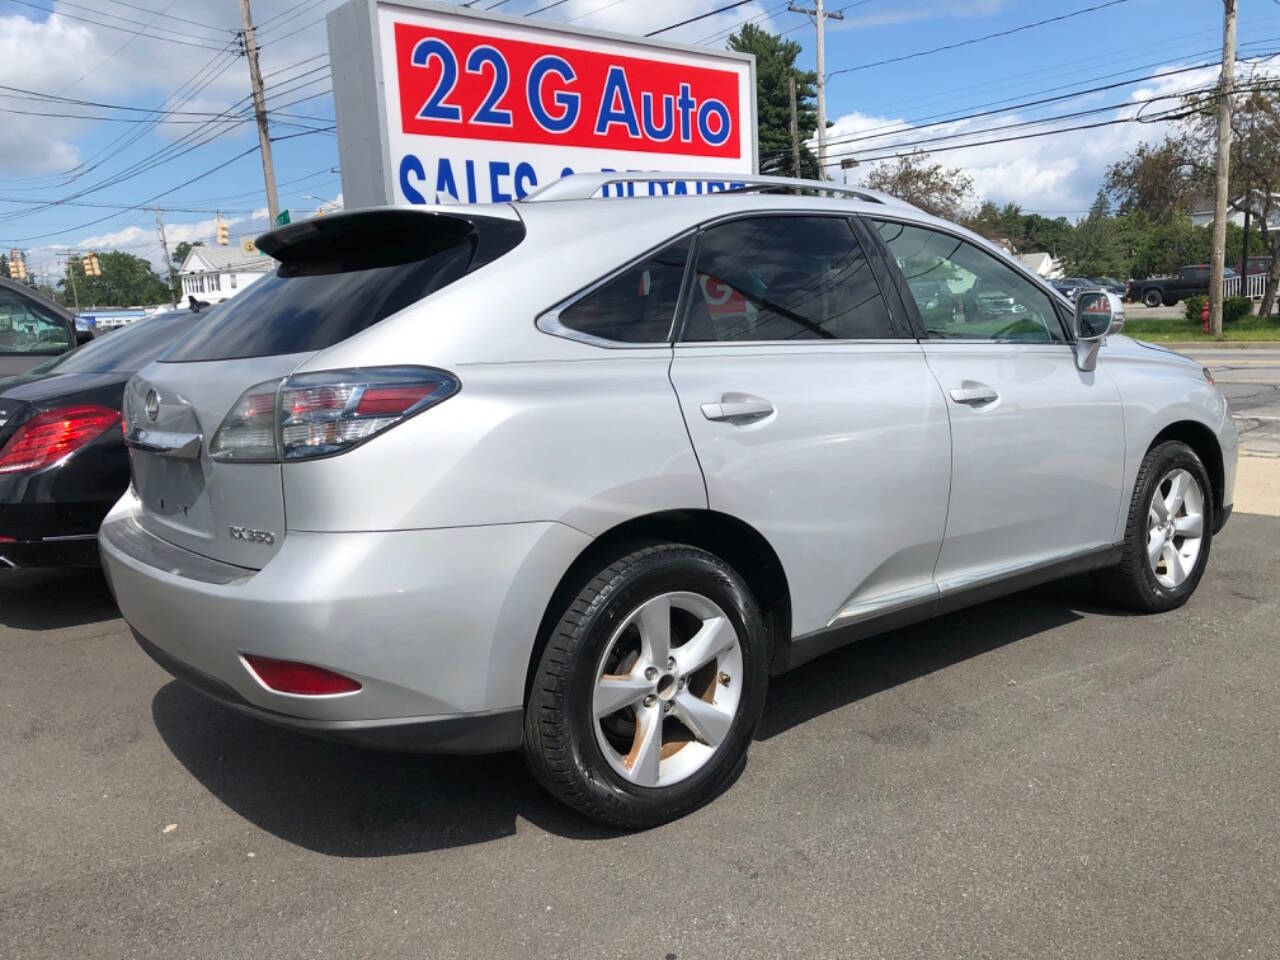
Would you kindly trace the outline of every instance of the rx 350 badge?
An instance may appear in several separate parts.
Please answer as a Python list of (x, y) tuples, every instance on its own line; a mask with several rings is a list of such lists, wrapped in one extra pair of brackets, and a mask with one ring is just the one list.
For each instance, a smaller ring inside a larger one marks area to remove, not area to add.
[(232, 539), (262, 545), (272, 545), (276, 542), (273, 532), (232, 525), (227, 528)]

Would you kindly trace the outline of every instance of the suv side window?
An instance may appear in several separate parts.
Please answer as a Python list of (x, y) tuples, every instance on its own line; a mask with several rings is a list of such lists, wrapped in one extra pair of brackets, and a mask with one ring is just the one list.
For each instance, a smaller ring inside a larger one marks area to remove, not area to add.
[(20, 354), (53, 355), (60, 354), (70, 348), (71, 344), (67, 327), (61, 317), (47, 311), (38, 304), (8, 289), (0, 289), (0, 354)]
[(931, 338), (1034, 343), (1065, 342), (1065, 334), (1049, 295), (1017, 271), (974, 245), (945, 233), (897, 222), (873, 221), (907, 282), (927, 333)]
[(617, 274), (560, 312), (559, 321), (562, 326), (593, 337), (623, 343), (668, 343), (685, 271), (691, 240), (685, 237)]
[(890, 339), (897, 337), (890, 316), (866, 255), (846, 219), (828, 216), (760, 216), (711, 226), (698, 235), (696, 282), (691, 294), (681, 339), (687, 342)]

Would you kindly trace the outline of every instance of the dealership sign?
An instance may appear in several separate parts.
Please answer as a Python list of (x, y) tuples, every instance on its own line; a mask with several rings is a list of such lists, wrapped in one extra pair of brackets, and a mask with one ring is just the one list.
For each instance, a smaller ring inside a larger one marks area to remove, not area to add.
[[(756, 170), (754, 60), (751, 56), (550, 25), (526, 18), (474, 13), (467, 9), (424, 2), (389, 3), (378, 0), (351, 0), (328, 15), (328, 25), (345, 206), (351, 208), (383, 203), (430, 203), (451, 198), (467, 203), (514, 200), (571, 172), (680, 170), (723, 176), (723, 184)], [(654, 184), (640, 189), (665, 191), (668, 185)], [(706, 181), (682, 188), (708, 189)]]

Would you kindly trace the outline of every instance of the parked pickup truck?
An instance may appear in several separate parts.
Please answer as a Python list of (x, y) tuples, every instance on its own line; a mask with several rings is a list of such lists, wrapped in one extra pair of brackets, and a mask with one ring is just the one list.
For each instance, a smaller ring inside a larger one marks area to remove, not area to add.
[[(1128, 298), (1142, 301), (1147, 307), (1171, 306), (1188, 297), (1196, 295), (1208, 295), (1211, 267), (1207, 264), (1181, 266), (1176, 276), (1131, 280), (1128, 285)], [(1236, 272), (1227, 267), (1224, 271), (1224, 277), (1236, 276)]]

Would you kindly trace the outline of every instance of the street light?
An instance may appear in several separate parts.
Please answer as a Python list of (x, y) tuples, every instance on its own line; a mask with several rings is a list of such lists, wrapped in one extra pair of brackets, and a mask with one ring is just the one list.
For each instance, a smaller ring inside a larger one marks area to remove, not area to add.
[(330, 206), (339, 211), (343, 210), (343, 206), (337, 203), (315, 195), (304, 195), (304, 199), (312, 199), (322, 204)]

